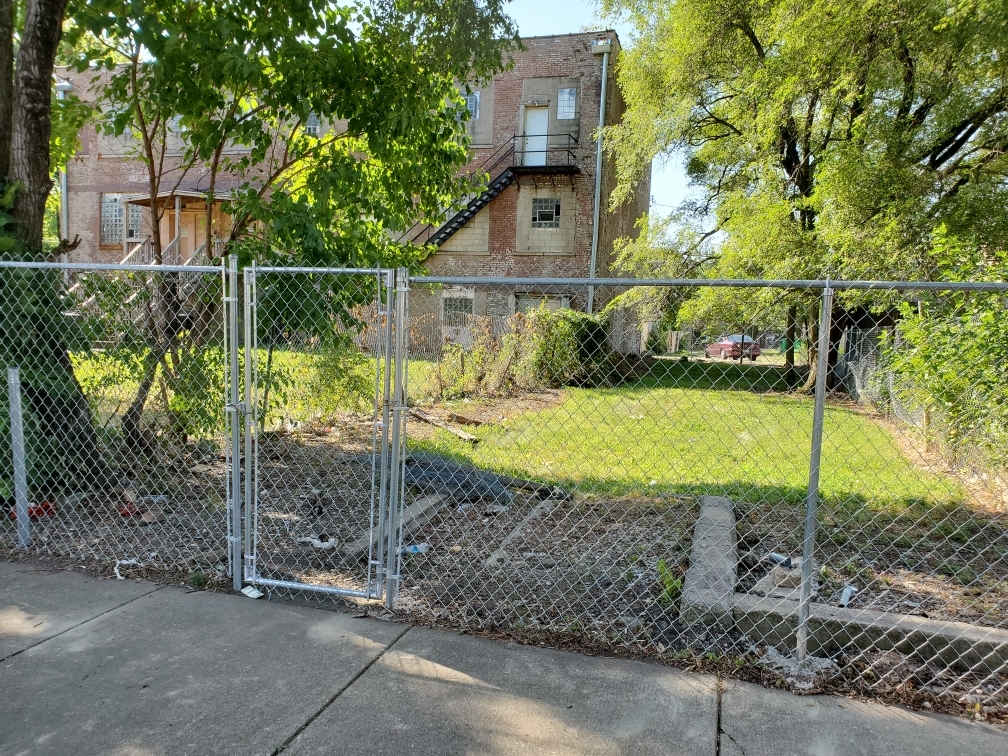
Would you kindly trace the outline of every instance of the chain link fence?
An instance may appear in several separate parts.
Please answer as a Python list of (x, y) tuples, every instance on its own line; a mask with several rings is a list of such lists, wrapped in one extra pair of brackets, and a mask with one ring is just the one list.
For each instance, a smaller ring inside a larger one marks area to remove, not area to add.
[(383, 270), (60, 267), (4, 265), (0, 269), (0, 308), (7, 366), (20, 368), (27, 496), (16, 502), (10, 412), (0, 415), (7, 515), (0, 534), (10, 549), (19, 544), (18, 524), (29, 524), (32, 550), (100, 560), (110, 571), (149, 568), (224, 576), (274, 592), (329, 593), (363, 605), (379, 601), (412, 621), (498, 633), (530, 641), (684, 661), (710, 659), (766, 666), (798, 688), (841, 688), (918, 703), (951, 702), (984, 717), (1008, 713), (1008, 343), (1005, 284), (958, 284), (595, 280), (595, 315), (585, 315), (589, 281), (412, 277)]
[[(436, 518), (406, 536), (423, 551), (406, 559), (397, 606), (413, 619), (561, 643), (682, 659), (758, 656), (799, 687), (843, 686), (864, 692), (953, 699), (983, 714), (1008, 705), (1008, 489), (1004, 475), (1008, 399), (1005, 369), (1004, 284), (961, 289), (900, 284), (827, 286), (824, 282), (613, 282), (596, 287), (597, 317), (576, 312), (585, 289), (570, 281), (414, 278), (410, 296), (410, 322), (424, 322), (422, 333), (409, 332), (409, 397), (407, 470), (450, 469), (455, 477), (413, 487), (413, 497), (438, 499)], [(454, 487), (455, 478), (471, 479), (468, 494)]]
[[(225, 439), (226, 320), (222, 314), (223, 282), (221, 269), (194, 267), (143, 267), (2, 263), (0, 267), (0, 346), (8, 373), (7, 396), (0, 409), (0, 482), (3, 498), (0, 541), (5, 549), (28, 544), (37, 553), (98, 561), (105, 572), (121, 577), (154, 571), (189, 576), (198, 571), (201, 583), (226, 575), (228, 562), (226, 518), (228, 450)], [(22, 445), (13, 456), (11, 402), (18, 406)], [(17, 501), (15, 466), (23, 471), (26, 493)]]

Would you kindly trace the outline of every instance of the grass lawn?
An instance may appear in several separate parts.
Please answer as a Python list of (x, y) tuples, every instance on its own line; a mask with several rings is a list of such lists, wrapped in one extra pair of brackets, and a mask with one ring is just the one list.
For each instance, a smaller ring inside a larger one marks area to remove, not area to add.
[[(475, 429), (481, 443), (473, 447), (442, 431), (415, 445), (434, 448), (508, 474), (574, 486), (582, 490), (609, 494), (660, 492), (725, 495), (739, 500), (803, 502), (807, 485), (813, 407), (811, 398), (778, 392), (779, 370), (719, 363), (667, 363), (656, 374), (637, 384), (612, 388), (567, 388), (559, 405)], [(905, 508), (918, 502), (962, 500), (966, 492), (953, 480), (923, 471), (904, 456), (887, 430), (866, 414), (831, 405), (825, 415), (821, 492), (824, 498), (841, 507), (870, 502), (872, 506)]]

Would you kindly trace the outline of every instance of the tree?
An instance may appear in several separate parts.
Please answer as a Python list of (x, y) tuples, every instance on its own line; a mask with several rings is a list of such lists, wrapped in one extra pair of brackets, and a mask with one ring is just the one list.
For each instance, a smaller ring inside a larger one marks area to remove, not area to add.
[[(70, 476), (81, 482), (107, 482), (110, 474), (102, 457), (86, 399), (74, 375), (67, 348), (70, 336), (62, 312), (52, 271), (11, 269), (0, 272), (0, 363), (21, 368), (26, 426), (32, 431), (33, 442), (29, 460), (37, 489), (54, 490)], [(0, 150), (4, 187), (0, 195), (0, 253), (7, 259), (38, 260), (43, 257), (43, 226), (46, 203), (52, 184), (52, 76), (57, 49), (60, 44), (66, 0), (26, 0), (19, 16), (17, 3), (0, 3), (0, 39)]]
[[(419, 220), (433, 220), (472, 188), (458, 175), (468, 156), (464, 125), (465, 110), (454, 82), (491, 74), (503, 65), (502, 54), (513, 43), (514, 25), (500, 12), (501, 0), (454, 0), (450, 3), (404, 2), (337, 6), (317, 0), (298, 0), (278, 6), (253, 0), (205, 4), (186, 0), (140, 5), (122, 0), (93, 0), (74, 18), (97, 42), (78, 63), (82, 70), (96, 61), (110, 73), (95, 80), (101, 128), (112, 135), (132, 138), (148, 173), (151, 198), (179, 186), (188, 173), (206, 175), (206, 251), (212, 250), (214, 205), (220, 176), (231, 186), (225, 208), (232, 218), (227, 246), (244, 260), (314, 265), (396, 265), (420, 260), (421, 250), (392, 240)], [(158, 318), (151, 337), (137, 393), (121, 424), (128, 441), (138, 441), (140, 418), (159, 365), (188, 334), (177, 314), (179, 304), (167, 277), (162, 277)], [(156, 260), (161, 246), (158, 225), (165, 201), (152, 200)], [(286, 292), (283, 302), (311, 299), (314, 292)], [(181, 142), (181, 154), (169, 159), (168, 137)]]
[[(1008, 84), (1005, 77), (1008, 18), (1001, 3), (979, 0), (951, 5), (937, 0), (883, 1), (857, 4), (828, 0), (797, 4), (774, 0), (661, 0), (605, 0), (607, 11), (627, 14), (636, 30), (636, 43), (616, 64), (628, 107), (621, 124), (608, 128), (605, 143), (616, 159), (623, 196), (653, 156), (674, 154), (683, 159), (700, 199), (685, 204), (677, 225), (699, 237), (717, 231), (705, 272), (712, 276), (786, 278), (929, 278), (940, 274), (932, 253), (932, 232), (944, 223), (950, 234), (1002, 249), (1008, 239), (1007, 188), (1003, 180), (1008, 142)], [(697, 247), (681, 242), (670, 247), (669, 254), (686, 260), (696, 255)], [(815, 297), (791, 298), (815, 322)], [(711, 307), (718, 294), (704, 293)]]

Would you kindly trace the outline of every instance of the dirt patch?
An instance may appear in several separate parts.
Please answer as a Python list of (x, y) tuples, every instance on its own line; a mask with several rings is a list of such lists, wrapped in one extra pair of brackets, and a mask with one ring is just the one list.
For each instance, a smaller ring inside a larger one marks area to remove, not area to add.
[[(471, 433), (478, 426), (502, 423), (524, 413), (537, 412), (559, 406), (565, 399), (565, 392), (559, 390), (545, 389), (540, 391), (518, 393), (514, 395), (440, 402), (428, 405), (420, 405), (424, 414), (433, 418)], [(412, 417), (409, 420), (409, 438), (414, 439), (430, 439), (438, 429), (434, 426)]]
[(677, 622), (678, 593), (687, 562), (696, 509), (695, 501), (688, 497), (622, 498), (581, 497), (557, 502), (519, 493), (505, 510), (468, 503), (448, 509), (411, 539), (431, 544), (428, 553), (406, 559), (399, 599), (401, 612), (408, 616), (459, 627), (557, 633), (578, 633), (615, 643), (654, 647), (658, 642), (670, 647), (678, 634), (674, 629), (662, 638)]
[[(86, 491), (55, 497), (54, 508), (31, 520), (32, 553), (42, 555), (89, 560), (105, 565), (126, 561), (136, 563), (128, 566), (166, 573), (187, 574), (198, 568), (211, 572), (227, 560), (225, 483), (226, 467), (224, 456), (217, 452), (175, 451), (163, 449), (155, 457), (133, 461), (124, 471), (130, 483), (125, 487), (100, 491)], [(0, 548), (16, 546), (16, 523), (7, 515), (0, 519)]]

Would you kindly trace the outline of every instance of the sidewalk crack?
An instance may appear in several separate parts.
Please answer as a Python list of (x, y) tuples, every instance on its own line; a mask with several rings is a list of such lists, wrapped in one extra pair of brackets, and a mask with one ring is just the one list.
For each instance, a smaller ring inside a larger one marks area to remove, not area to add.
[(82, 621), (55, 634), (26, 647), (12, 653), (7, 656), (0, 658), (0, 663), (4, 662), (31, 649), (35, 648), (73, 630), (77, 629), (110, 613), (122, 608), (139, 599), (150, 595), (162, 589), (166, 586), (156, 586), (151, 590), (129, 599), (98, 614)]
[(285, 740), (271, 752), (271, 756), (276, 756), (289, 747), (292, 742), (344, 693), (348, 689), (359, 679), (389, 650), (413, 627), (409, 625), (400, 633), (353, 677), (332, 696), (321, 708), (312, 715)]

